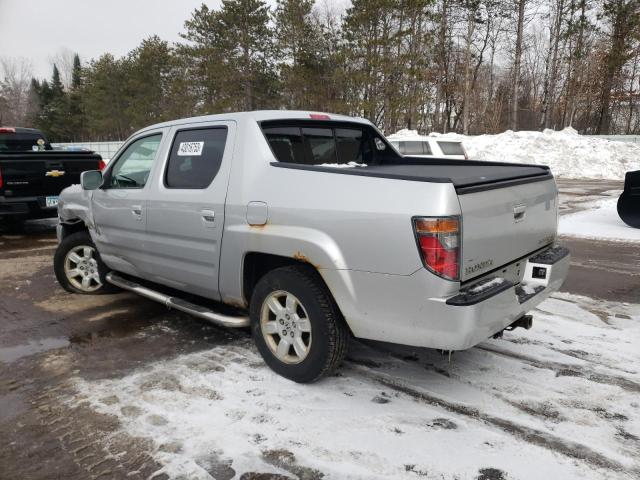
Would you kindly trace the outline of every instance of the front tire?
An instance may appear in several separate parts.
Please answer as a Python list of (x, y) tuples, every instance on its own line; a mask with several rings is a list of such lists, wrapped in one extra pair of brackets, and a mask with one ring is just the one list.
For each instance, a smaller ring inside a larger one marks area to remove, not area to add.
[(349, 341), (349, 331), (331, 295), (317, 273), (308, 266), (301, 265), (278, 268), (270, 272), (260, 279), (255, 288), (251, 300), (250, 311), (253, 337), (258, 349), (268, 366), (279, 375), (299, 383), (311, 383), (334, 372), (346, 355)]
[(69, 292), (83, 294), (96, 294), (111, 293), (117, 289), (106, 282), (106, 275), (109, 271), (108, 267), (101, 260), (97, 249), (88, 232), (82, 231), (71, 234), (64, 238), (58, 246), (54, 256), (54, 272), (60, 285)]

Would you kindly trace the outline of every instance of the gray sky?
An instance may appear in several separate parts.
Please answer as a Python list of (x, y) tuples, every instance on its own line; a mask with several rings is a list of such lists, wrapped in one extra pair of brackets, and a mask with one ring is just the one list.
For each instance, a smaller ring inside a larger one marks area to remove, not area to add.
[(108, 52), (118, 56), (123, 55), (137, 46), (143, 38), (156, 34), (167, 41), (177, 41), (185, 20), (191, 17), (191, 12), (205, 2), (211, 9), (221, 4), (219, 0), (133, 0), (0, 0), (0, 57), (23, 57), (29, 59), (36, 77), (51, 77), (52, 59), (63, 51), (78, 52), (84, 62)]

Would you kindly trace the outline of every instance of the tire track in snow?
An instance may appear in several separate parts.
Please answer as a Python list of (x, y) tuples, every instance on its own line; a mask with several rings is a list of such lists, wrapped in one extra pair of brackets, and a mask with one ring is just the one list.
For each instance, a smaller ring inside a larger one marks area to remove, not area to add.
[(411, 397), (422, 403), (442, 408), (452, 413), (476, 420), (497, 428), (513, 436), (529, 443), (563, 455), (567, 457), (583, 461), (596, 467), (621, 472), (631, 473), (636, 476), (640, 476), (640, 468), (635, 466), (630, 469), (626, 466), (596, 451), (585, 445), (558, 437), (552, 434), (483, 412), (477, 408), (468, 406), (461, 403), (450, 401), (418, 388), (409, 385), (386, 374), (374, 371), (368, 366), (359, 364), (349, 361), (349, 368), (359, 373), (368, 379), (393, 390)]
[(600, 373), (583, 366), (572, 364), (565, 364), (558, 362), (549, 361), (537, 359), (526, 355), (484, 345), (479, 345), (474, 347), (495, 355), (506, 357), (518, 360), (537, 368), (552, 370), (556, 373), (556, 376), (569, 376), (581, 378), (597, 383), (612, 386), (616, 386), (633, 393), (640, 393), (640, 384), (630, 379), (616, 375)]

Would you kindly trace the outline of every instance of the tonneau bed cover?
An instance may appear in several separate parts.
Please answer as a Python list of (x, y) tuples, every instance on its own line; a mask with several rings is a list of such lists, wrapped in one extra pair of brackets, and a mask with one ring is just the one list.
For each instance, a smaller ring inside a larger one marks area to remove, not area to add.
[(429, 159), (424, 161), (401, 164), (371, 165), (360, 167), (349, 167), (337, 168), (332, 166), (295, 164), (283, 162), (273, 162), (272, 165), (283, 168), (291, 168), (307, 170), (403, 180), (442, 183), (452, 183), (459, 194), (463, 194), (544, 180), (553, 178), (547, 166), (517, 164), (477, 161), (441, 159)]

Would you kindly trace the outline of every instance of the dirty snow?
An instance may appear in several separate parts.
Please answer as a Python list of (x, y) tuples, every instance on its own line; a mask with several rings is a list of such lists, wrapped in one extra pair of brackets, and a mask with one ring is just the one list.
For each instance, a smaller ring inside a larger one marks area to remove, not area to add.
[(618, 194), (608, 198), (600, 199), (583, 205), (584, 210), (571, 214), (561, 216), (559, 221), (558, 234), (563, 235), (584, 238), (628, 242), (640, 242), (640, 229), (633, 228), (625, 224), (619, 217), (617, 211), (617, 206)]
[(96, 411), (117, 416), (125, 433), (154, 441), (152, 454), (171, 478), (211, 479), (226, 471), (226, 478), (238, 478), (245, 472), (277, 473), (299, 478), (352, 479), (477, 478), (538, 479), (542, 478), (587, 479), (639, 478), (640, 472), (640, 306), (599, 301), (558, 293), (536, 310), (533, 330), (507, 333), (504, 340), (489, 340), (472, 349), (454, 354), (451, 361), (432, 350), (375, 344), (354, 343), (348, 360), (337, 375), (314, 385), (297, 385), (274, 374), (265, 366), (247, 337), (231, 345), (176, 357), (133, 372), (125, 377), (92, 381), (76, 379), (77, 397), (67, 400), (72, 404), (88, 401)]
[(503, 278), (497, 277), (489, 281), (485, 281), (475, 286), (469, 290), (471, 293), (475, 294), (487, 291), (494, 287), (502, 284), (507, 281)]
[[(567, 178), (594, 178), (623, 180), (627, 171), (640, 170), (640, 144), (629, 143), (579, 135), (573, 128), (569, 127), (561, 131), (556, 131), (547, 129), (542, 132), (523, 131), (517, 132), (509, 131), (494, 135), (466, 136), (452, 133), (446, 134), (431, 133), (432, 136), (461, 140), (471, 159), (549, 165), (555, 176)], [(401, 130), (393, 135), (407, 139), (424, 139), (412, 130)]]

